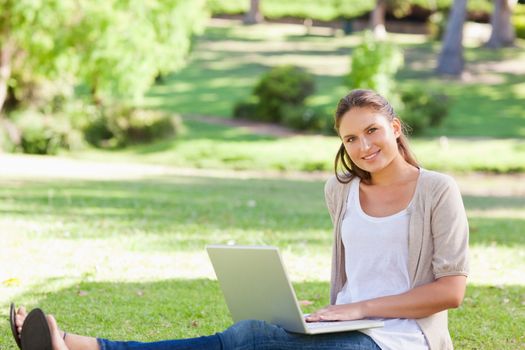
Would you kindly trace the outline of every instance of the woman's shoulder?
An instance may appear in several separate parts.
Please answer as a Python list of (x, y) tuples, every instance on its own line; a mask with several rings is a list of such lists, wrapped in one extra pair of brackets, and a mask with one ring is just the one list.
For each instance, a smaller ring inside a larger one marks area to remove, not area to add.
[(345, 186), (349, 186), (352, 182), (357, 180), (358, 178), (356, 177), (352, 178), (348, 183), (344, 183), (340, 182), (338, 178), (334, 175), (332, 175), (325, 183), (325, 192), (330, 193), (330, 192), (334, 192), (345, 187)]
[(432, 185), (442, 184), (446, 184), (455, 183), (455, 181), (453, 177), (447, 174), (431, 170), (429, 170), (422, 168), (421, 171), (422, 179), (425, 183), (434, 184)]
[(451, 189), (458, 190), (457, 184), (453, 177), (447, 174), (441, 173), (436, 171), (421, 169), (420, 178), (422, 190), (423, 189), (422, 193), (428, 193), (437, 194)]

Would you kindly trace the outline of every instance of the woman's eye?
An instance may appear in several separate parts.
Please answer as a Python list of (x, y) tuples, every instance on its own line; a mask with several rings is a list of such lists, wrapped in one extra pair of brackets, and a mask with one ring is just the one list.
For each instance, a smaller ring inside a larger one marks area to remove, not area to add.
[(351, 137), (347, 139), (347, 142), (350, 143), (354, 141), (355, 141), (355, 137)]
[(378, 129), (374, 127), (369, 129), (368, 130), (369, 135), (370, 134), (376, 131)]

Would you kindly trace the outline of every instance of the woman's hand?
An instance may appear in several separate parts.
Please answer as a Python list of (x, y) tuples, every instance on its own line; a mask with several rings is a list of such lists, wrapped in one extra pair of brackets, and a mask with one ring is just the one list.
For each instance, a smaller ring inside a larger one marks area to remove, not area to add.
[(330, 305), (323, 308), (309, 315), (305, 318), (306, 322), (338, 321), (355, 320), (364, 318), (360, 305), (360, 303), (352, 303), (354, 304), (334, 305)]
[(304, 319), (308, 322), (352, 320), (372, 317), (387, 318), (406, 318), (411, 319), (422, 318), (447, 309), (456, 308), (460, 306), (464, 296), (466, 285), (466, 277), (461, 275), (453, 275), (439, 278), (433, 282), (419, 286), (401, 294), (376, 298), (348, 304), (338, 305), (331, 305), (319, 310)]

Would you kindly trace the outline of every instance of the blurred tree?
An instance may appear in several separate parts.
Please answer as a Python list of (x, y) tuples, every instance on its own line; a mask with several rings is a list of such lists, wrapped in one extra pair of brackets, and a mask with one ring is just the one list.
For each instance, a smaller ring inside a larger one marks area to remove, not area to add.
[(350, 89), (354, 89), (361, 88), (374, 90), (389, 99), (395, 105), (399, 105), (398, 91), (394, 77), (397, 72), (404, 64), (404, 58), (402, 50), (394, 44), (386, 41), (375, 39), (372, 32), (366, 31), (363, 36), (362, 41), (352, 52), (350, 72), (347, 77), (347, 84)]
[(69, 77), (71, 84), (79, 84), (87, 86), (95, 102), (99, 104), (114, 97), (141, 97), (158, 75), (178, 69), (182, 66), (190, 48), (192, 35), (204, 27), (204, 20), (207, 16), (204, 0), (95, 0), (85, 1), (51, 0), (42, 1), (26, 0), (0, 0), (0, 111), (4, 104), (9, 85), (15, 90), (26, 82), (37, 84), (42, 80)]
[(245, 24), (254, 24), (259, 23), (263, 21), (263, 17), (260, 10), (260, 0), (250, 0), (250, 5), (249, 10), (246, 14), (244, 21)]
[(401, 0), (376, 0), (374, 8), (370, 14), (370, 27), (376, 39), (383, 39), (386, 37), (385, 18), (387, 9), (393, 13), (396, 18), (401, 18), (411, 13), (412, 6), (416, 5), (411, 1)]
[[(57, 37), (57, 33), (61, 33), (68, 15), (71, 14), (69, 1), (59, 0), (36, 1), (28, 0), (0, 0), (0, 111), (2, 111), (9, 91), (13, 92), (17, 90), (23, 81), (30, 80), (37, 81), (41, 79), (56, 77), (60, 70), (64, 68), (59, 68), (59, 64), (65, 56), (63, 42)], [(16, 79), (12, 78), (16, 75)]]
[(387, 1), (385, 0), (376, 0), (376, 4), (374, 8), (370, 14), (370, 26), (375, 38), (381, 39), (386, 37), (385, 20), (386, 9)]
[(69, 42), (78, 54), (75, 62), (77, 75), (89, 89), (95, 102), (99, 104), (105, 99), (122, 96), (140, 98), (151, 85), (159, 74), (164, 74), (178, 69), (183, 65), (191, 44), (191, 36), (204, 27), (203, 21), (206, 17), (204, 9), (205, 0), (157, 0), (153, 1), (133, 0), (92, 0), (78, 3), (76, 14), (76, 22), (70, 31)]
[(491, 35), (485, 47), (494, 48), (499, 48), (509, 46), (513, 46), (516, 35), (514, 26), (511, 21), (511, 17), (512, 11), (508, 0), (494, 0), (494, 8), (491, 17), (491, 24), (492, 28)]
[(454, 75), (458, 76), (462, 73), (464, 66), (463, 47), (462, 43), (464, 22), (466, 18), (466, 6), (467, 0), (454, 0), (453, 6), (448, 21), (442, 47), (438, 60), (438, 64), (436, 70), (438, 74)]

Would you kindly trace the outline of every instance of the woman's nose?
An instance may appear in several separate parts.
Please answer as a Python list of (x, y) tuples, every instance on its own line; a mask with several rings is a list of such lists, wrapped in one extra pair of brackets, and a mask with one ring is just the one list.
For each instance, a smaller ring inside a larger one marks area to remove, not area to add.
[(369, 140), (365, 137), (363, 137), (360, 139), (360, 143), (361, 149), (366, 150), (370, 148), (370, 144)]

